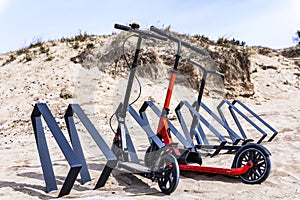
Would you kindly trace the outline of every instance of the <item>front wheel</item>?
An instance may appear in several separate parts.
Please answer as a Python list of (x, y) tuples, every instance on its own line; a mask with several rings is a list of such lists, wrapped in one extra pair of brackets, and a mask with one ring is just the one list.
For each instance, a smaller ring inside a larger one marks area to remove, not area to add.
[(243, 146), (237, 151), (234, 159), (232, 164), (233, 168), (239, 168), (245, 166), (250, 160), (253, 164), (253, 167), (251, 168), (245, 173), (239, 176), (244, 183), (251, 184), (257, 184), (261, 183), (267, 179), (270, 173), (271, 169), (271, 163), (270, 159), (269, 154), (265, 148), (258, 144), (252, 144), (247, 144)]
[(162, 173), (161, 174), (158, 179), (158, 184), (160, 188), (163, 193), (168, 195), (175, 191), (179, 182), (179, 166), (177, 160), (173, 155), (169, 154), (163, 154), (160, 159), (159, 161), (159, 165), (158, 166)]

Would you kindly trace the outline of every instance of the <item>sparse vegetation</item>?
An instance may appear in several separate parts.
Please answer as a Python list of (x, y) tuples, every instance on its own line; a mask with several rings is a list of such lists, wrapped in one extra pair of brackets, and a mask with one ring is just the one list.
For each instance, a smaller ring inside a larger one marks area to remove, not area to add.
[(1, 65), (3, 66), (12, 62), (17, 59), (16, 58), (13, 54), (9, 56), (9, 58)]
[(75, 42), (75, 44), (73, 46), (74, 49), (78, 49), (80, 46), (79, 47), (79, 42)]
[(17, 59), (16, 58), (14, 55), (10, 55), (9, 62), (11, 62)]
[(272, 53), (274, 51), (269, 48), (264, 47), (260, 47), (259, 46), (258, 53), (264, 55), (268, 55)]
[(24, 54), (28, 52), (28, 48), (23, 48), (16, 51), (17, 56)]
[(285, 49), (282, 51), (282, 55), (288, 58), (292, 58), (299, 57), (300, 55), (300, 45), (295, 46), (297, 47), (292, 47)]
[(29, 48), (41, 47), (43, 44), (42, 38), (33, 38), (33, 40), (30, 44), (28, 48), (31, 49)]
[(94, 44), (90, 43), (88, 44), (87, 44), (86, 48), (89, 49), (90, 49), (94, 48)]
[(203, 35), (195, 34), (197, 35), (191, 36), (195, 39), (198, 40), (207, 41), (205, 42), (210, 42), (209, 38)]
[(228, 40), (227, 38), (222, 37), (218, 39), (216, 43), (220, 45), (228, 46), (229, 45), (245, 46), (246, 44), (246, 42), (237, 40), (233, 38), (232, 40)]
[(62, 42), (83, 42), (88, 38), (91, 36), (92, 36), (94, 35), (90, 35), (85, 32), (81, 32), (80, 30), (79, 34), (73, 37), (67, 38), (64, 37), (59, 40)]
[(32, 61), (32, 57), (28, 52), (25, 57), (25, 61), (27, 62)]
[(40, 49), (40, 53), (48, 53), (49, 52), (49, 48), (48, 47), (44, 47), (44, 45), (40, 46), (40, 47), (39, 51)]
[[(21, 60), (20, 58), (19, 62), (25, 61), (26, 62), (32, 61), (32, 60), (34, 57), (34, 55), (46, 53), (48, 56), (50, 50), (48, 46), (39, 38), (38, 39), (34, 39), (28, 47), (22, 48), (18, 50), (14, 53), (10, 55), (9, 59), (8, 59), (1, 65), (3, 66), (7, 64), (12, 62), (17, 59), (17, 57), (25, 54), (25, 55)], [(55, 44), (54, 40), (50, 42), (53, 44)], [(39, 49), (35, 49), (38, 48), (39, 46)]]

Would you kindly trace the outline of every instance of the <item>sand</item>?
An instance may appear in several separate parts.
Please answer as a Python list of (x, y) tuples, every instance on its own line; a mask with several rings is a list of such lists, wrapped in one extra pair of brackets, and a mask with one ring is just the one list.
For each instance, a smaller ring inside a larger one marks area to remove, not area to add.
[[(26, 61), (22, 56), (18, 56), (16, 60), (2, 66), (11, 54), (5, 54), (0, 56), (1, 83), (0, 88), (1, 95), (0, 120), (0, 153), (1, 157), (0, 170), (0, 199), (51, 199), (57, 197), (59, 191), (45, 193), (45, 185), (30, 119), (31, 113), (35, 102), (45, 102), (51, 110), (63, 131), (67, 135), (66, 128), (62, 117), (69, 103), (79, 103), (110, 146), (113, 135), (109, 127), (108, 121), (122, 97), (126, 81), (126, 74), (122, 77), (113, 77), (95, 68), (85, 69), (79, 64), (75, 64), (69, 60), (75, 56), (77, 51), (67, 46), (58, 43), (55, 47), (50, 47), (49, 54), (53, 57), (51, 61), (46, 61), (47, 55), (42, 53), (31, 61)], [(177, 190), (169, 196), (163, 195), (156, 183), (144, 178), (129, 173), (123, 170), (114, 170), (105, 187), (95, 190), (93, 188), (105, 164), (104, 156), (82, 126), (78, 124), (80, 136), (92, 178), (90, 183), (81, 186), (78, 179), (70, 193), (61, 199), (244, 199), (248, 198), (259, 199), (300, 199), (300, 193), (299, 185), (300, 179), (300, 126), (299, 122), (300, 116), (299, 67), (294, 64), (294, 60), (279, 56), (265, 56), (255, 53), (251, 57), (251, 65), (253, 72), (250, 77), (255, 89), (255, 95), (249, 98), (238, 98), (255, 111), (280, 132), (272, 143), (263, 143), (271, 152), (272, 171), (268, 179), (260, 185), (250, 185), (242, 183), (240, 179), (217, 175), (182, 172)], [(155, 81), (147, 78), (141, 78), (143, 89), (142, 96), (135, 105), (137, 109), (144, 100), (153, 100), (161, 108), (167, 84), (166, 77)], [(59, 190), (69, 168), (63, 156), (49, 131), (46, 133)], [(130, 119), (128, 124), (136, 145), (138, 154), (142, 157), (148, 145), (145, 133)], [(191, 100), (195, 99), (197, 92), (183, 86), (176, 86), (171, 106), (171, 116), (175, 116), (174, 109), (180, 100), (184, 99)], [(213, 158), (205, 157), (202, 162), (210, 166), (230, 167), (234, 156), (220, 155)], [(60, 97), (62, 90), (74, 97), (65, 99)], [(137, 94), (138, 88), (135, 83), (133, 96)], [(246, 129), (252, 131), (252, 126)], [(263, 66), (275, 66), (270, 68)]]

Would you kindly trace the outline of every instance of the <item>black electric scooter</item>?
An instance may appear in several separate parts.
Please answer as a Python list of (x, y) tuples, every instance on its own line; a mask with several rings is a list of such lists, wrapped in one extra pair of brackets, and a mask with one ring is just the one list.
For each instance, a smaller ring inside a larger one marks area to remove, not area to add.
[[(165, 145), (157, 135), (152, 130), (149, 125), (149, 122), (141, 117), (133, 108), (129, 103), (133, 82), (138, 64), (138, 58), (142, 41), (142, 39), (148, 39), (152, 38), (164, 40), (168, 39), (150, 32), (139, 30), (139, 24), (134, 23), (129, 26), (115, 24), (115, 28), (125, 31), (129, 31), (135, 33), (137, 38), (138, 38), (135, 52), (131, 66), (125, 96), (123, 102), (118, 107), (114, 114), (116, 117), (118, 123), (118, 127), (113, 141), (112, 150), (118, 158), (118, 167), (151, 179), (153, 181), (157, 181), (162, 193), (169, 194), (176, 190), (179, 180), (179, 169), (177, 159), (172, 155), (167, 152), (172, 145)], [(151, 164), (146, 166), (140, 163), (125, 121), (127, 112), (129, 112), (131, 115), (147, 133), (149, 140), (150, 140), (157, 145), (158, 149), (152, 156)]]

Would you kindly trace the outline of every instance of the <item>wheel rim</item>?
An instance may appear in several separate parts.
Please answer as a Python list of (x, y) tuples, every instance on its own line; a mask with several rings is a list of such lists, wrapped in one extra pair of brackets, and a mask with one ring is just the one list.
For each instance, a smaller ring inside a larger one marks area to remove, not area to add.
[(268, 165), (267, 158), (263, 152), (258, 149), (254, 148), (248, 148), (250, 149), (246, 149), (240, 153), (237, 159), (237, 168), (245, 166), (250, 160), (253, 164), (253, 167), (250, 169), (245, 173), (241, 175), (240, 176), (241, 179), (245, 181), (250, 183), (253, 182), (257, 182), (264, 177), (264, 176), (267, 172), (269, 166)]
[(158, 178), (158, 182), (159, 186), (163, 193), (168, 194), (172, 193), (176, 188), (178, 184), (179, 178), (179, 169), (177, 161), (174, 156), (173, 156), (166, 154), (166, 155), (162, 157), (160, 161), (159, 166), (162, 172), (162, 173), (161, 177)]

